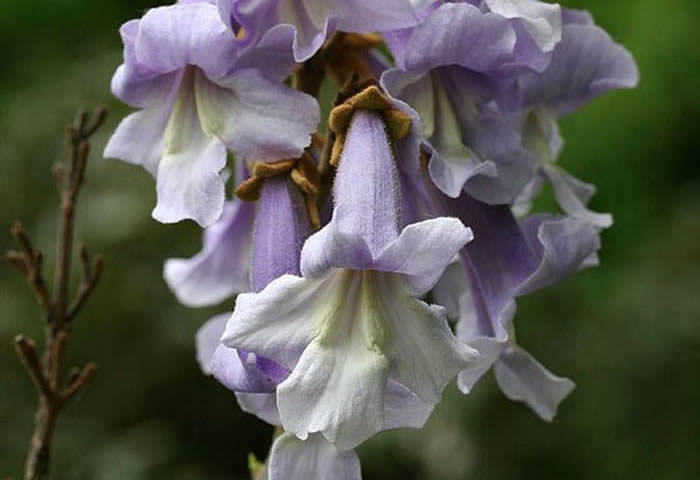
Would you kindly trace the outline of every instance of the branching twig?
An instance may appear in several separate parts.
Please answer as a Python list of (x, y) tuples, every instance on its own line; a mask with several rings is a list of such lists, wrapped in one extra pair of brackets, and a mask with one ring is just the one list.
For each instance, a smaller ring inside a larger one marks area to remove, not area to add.
[(106, 117), (106, 110), (100, 107), (91, 115), (86, 112), (80, 113), (73, 124), (68, 127), (67, 134), (71, 150), (70, 161), (65, 165), (55, 164), (53, 171), (61, 199), (55, 275), (52, 295), (46, 285), (42, 272), (43, 255), (31, 242), (22, 224), (18, 222), (12, 227), (12, 234), (21, 250), (7, 252), (6, 259), (23, 274), (44, 312), (45, 326), (45, 348), (40, 358), (34, 341), (23, 336), (16, 336), (14, 343), (17, 354), (27, 370), (39, 393), (39, 399), (35, 422), (35, 429), (29, 448), (25, 465), (25, 480), (36, 480), (48, 478), (51, 439), (59, 410), (96, 374), (97, 366), (92, 362), (81, 369), (73, 368), (65, 384), (61, 379), (61, 359), (70, 335), (71, 322), (90, 296), (99, 280), (103, 269), (103, 260), (99, 255), (93, 263), (86, 248), (81, 245), (80, 250), (83, 278), (74, 299), (69, 303), (68, 296), (70, 271), (73, 252), (74, 217), (76, 202), (83, 182), (89, 151), (89, 139), (102, 125)]

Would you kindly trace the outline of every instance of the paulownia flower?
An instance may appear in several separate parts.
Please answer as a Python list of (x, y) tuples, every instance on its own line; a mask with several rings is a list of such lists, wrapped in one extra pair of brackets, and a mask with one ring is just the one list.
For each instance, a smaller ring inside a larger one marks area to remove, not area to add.
[[(271, 281), (286, 273), (299, 274), (299, 261), (301, 245), (311, 229), (308, 205), (303, 196), (314, 190), (306, 184), (314, 185), (313, 169), (302, 161), (290, 169), (284, 162), (257, 167), (252, 170), (260, 175), (237, 190), (246, 196), (251, 194), (251, 185), (258, 189), (254, 240), (253, 281), (256, 291), (260, 291)], [(230, 314), (223, 314), (212, 319), (197, 333), (197, 354), (203, 371), (214, 376), (228, 388), (234, 391), (243, 409), (274, 425), (280, 425), (280, 417), (275, 400), (275, 390), (291, 373), (272, 360), (249, 352), (233, 349), (220, 344), (219, 340)], [(340, 451), (320, 434), (312, 434), (304, 442), (291, 434), (284, 433), (276, 440), (271, 451), (267, 471), (269, 480), (324, 480), (330, 477), (341, 480), (359, 480), (361, 476), (359, 460), (353, 451)], [(432, 410), (432, 405), (424, 402), (402, 385), (392, 381), (387, 387), (386, 401), (384, 405), (385, 429), (422, 426)]]
[(221, 215), (225, 199), (223, 182), (220, 173), (226, 164), (227, 148), (235, 152), (240, 160), (251, 158), (269, 161), (300, 156), (310, 140), (310, 135), (319, 121), (319, 106), (313, 98), (285, 87), (281, 82), (289, 73), (294, 64), (290, 48), (291, 37), (283, 32), (272, 32), (262, 38), (256, 48), (246, 53), (240, 52), (234, 37), (222, 21), (214, 5), (206, 3), (186, 3), (149, 10), (142, 19), (128, 22), (121, 27), (124, 44), (124, 62), (113, 76), (112, 89), (116, 96), (140, 110), (123, 120), (105, 149), (105, 155), (142, 165), (157, 178), (158, 202), (153, 214), (157, 220), (168, 223), (190, 218), (205, 226), (213, 224)]
[(422, 23), (414, 28), (390, 33), (385, 36), (395, 58), (397, 67), (382, 74), (382, 84), (393, 97), (406, 102), (418, 112), (422, 123), (426, 149), (430, 152), (429, 169), (432, 179), (441, 190), (451, 197), (458, 197), (463, 189), (486, 203), (510, 203), (530, 179), (534, 168), (532, 160), (522, 147), (515, 116), (503, 116), (498, 103), (511, 104), (517, 100), (515, 86), (516, 74), (525, 67), (514, 68), (516, 60), (515, 51), (518, 38), (512, 21), (500, 15), (482, 11), (469, 3), (447, 3), (432, 11)]
[(508, 205), (493, 206), (477, 201), (464, 192), (457, 200), (449, 198), (427, 183), (435, 210), (443, 214), (454, 215), (473, 227), (475, 238), (459, 252), (458, 260), (448, 270), (434, 290), (435, 299), (446, 306), (451, 317), (457, 319), (457, 334), (460, 339), (473, 345), (483, 357), (483, 362), (460, 373), (458, 387), (465, 393), (469, 393), (478, 379), (493, 365), (500, 389), (511, 399), (526, 402), (542, 419), (553, 420), (559, 402), (575, 387), (572, 381), (553, 375), (515, 343), (513, 320), (516, 308), (515, 298), (551, 285), (580, 270), (597, 264), (597, 251), (600, 246), (598, 229), (583, 221), (574, 218), (549, 215), (536, 215), (517, 223)]
[(382, 96), (375, 87), (370, 87), (334, 109), (330, 124), (337, 137), (334, 158), (339, 163), (334, 188), (335, 206), (331, 222), (307, 240), (301, 254), (301, 276), (285, 275), (273, 281), (259, 293), (241, 295), (221, 341), (226, 345), (266, 357), (291, 373), (277, 388), (277, 404), (283, 429), (303, 440), (318, 432), (341, 450), (351, 449), (391, 424), (386, 412), (392, 384), (400, 383), (428, 405), (436, 404), (445, 386), (458, 372), (474, 364), (477, 352), (455, 338), (448, 326), (443, 307), (428, 305), (418, 299), (432, 288), (455, 253), (471, 239), (471, 231), (455, 218), (439, 218), (411, 225), (399, 231), (401, 196), (398, 167), (391, 144), (409, 140), (411, 119)]
[(533, 197), (545, 180), (551, 183), (558, 203), (566, 214), (605, 229), (612, 225), (612, 215), (592, 212), (585, 206), (596, 191), (594, 186), (580, 181), (554, 165), (563, 145), (558, 126), (558, 119), (571, 113), (599, 95), (614, 89), (635, 87), (638, 82), (639, 75), (634, 60), (627, 50), (614, 42), (606, 32), (592, 23), (592, 19), (583, 12), (566, 11), (562, 42), (555, 49), (550, 66), (541, 74), (524, 74), (519, 81), (522, 96), (523, 118), (523, 144), (537, 161), (538, 173), (517, 200), (517, 213), (526, 212)]

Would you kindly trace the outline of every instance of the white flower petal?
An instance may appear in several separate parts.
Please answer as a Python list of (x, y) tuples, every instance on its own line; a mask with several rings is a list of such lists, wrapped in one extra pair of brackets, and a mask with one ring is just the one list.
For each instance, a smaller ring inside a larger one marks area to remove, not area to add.
[(262, 292), (243, 294), (238, 296), (234, 313), (227, 325), (221, 341), (227, 346), (253, 352), (275, 361), (288, 370), (293, 369), (306, 346), (314, 339), (314, 322), (321, 321), (327, 316), (334, 313), (331, 309), (340, 307), (330, 305), (328, 287), (322, 279), (311, 280), (289, 275), (284, 275), (270, 283)]
[(268, 480), (361, 480), (361, 469), (359, 460), (354, 451), (340, 451), (320, 435), (312, 435), (305, 441), (300, 440), (289, 433), (285, 433), (276, 439), (272, 448), (268, 468)]
[(536, 44), (543, 52), (550, 52), (561, 41), (562, 33), (562, 16), (561, 7), (557, 4), (550, 4), (542, 1), (532, 0), (485, 0), (486, 5), (494, 12), (508, 18), (513, 18), (521, 20), (525, 29), (529, 33)]
[(390, 375), (412, 391), (427, 403), (437, 403), (446, 385), (462, 370), (473, 365), (478, 358), (477, 352), (455, 338), (448, 325), (444, 307), (432, 306), (412, 297), (405, 281), (396, 275), (386, 274), (377, 274), (376, 289), (388, 333), (387, 350), (391, 360), (392, 370)]

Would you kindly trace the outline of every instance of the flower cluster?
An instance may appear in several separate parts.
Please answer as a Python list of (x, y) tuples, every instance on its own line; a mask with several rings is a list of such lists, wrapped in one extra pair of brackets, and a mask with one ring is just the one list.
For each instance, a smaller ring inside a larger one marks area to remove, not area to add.
[[(266, 471), (268, 479), (360, 479), (360, 467), (354, 448), (382, 430), (423, 426), (447, 384), (456, 378), (465, 395), (492, 366), (502, 393), (531, 407), (542, 419), (551, 420), (574, 383), (553, 375), (514, 341), (515, 298), (551, 285), (598, 262), (601, 230), (612, 225), (612, 216), (587, 209), (595, 188), (567, 174), (556, 162), (562, 147), (557, 121), (608, 90), (633, 87), (639, 79), (633, 58), (583, 12), (535, 0), (221, 0), (183, 1), (148, 11), (142, 18), (123, 24), (124, 62), (113, 75), (114, 95), (140, 110), (121, 121), (104, 154), (143, 166), (156, 177), (157, 203), (152, 216), (163, 223), (191, 219), (205, 227), (203, 251), (189, 259), (172, 259), (165, 264), (164, 277), (180, 301), (189, 306), (215, 305), (237, 294), (234, 311), (212, 318), (197, 334), (197, 353), (202, 369), (235, 393), (241, 408), (284, 430), (273, 444)], [(527, 214), (544, 182), (550, 183), (562, 213)], [(321, 108), (319, 90), (327, 73), (339, 91), (332, 106)], [(226, 201), (228, 153), (234, 155), (235, 196)], [(322, 110), (327, 121), (325, 131), (318, 131)]]

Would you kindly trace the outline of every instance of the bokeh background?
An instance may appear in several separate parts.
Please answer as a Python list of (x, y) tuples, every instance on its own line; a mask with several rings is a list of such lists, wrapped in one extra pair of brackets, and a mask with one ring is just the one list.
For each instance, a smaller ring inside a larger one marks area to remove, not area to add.
[[(615, 214), (616, 225), (605, 233), (600, 266), (551, 289), (520, 300), (517, 320), (519, 341), (554, 372), (574, 378), (578, 385), (552, 425), (541, 421), (523, 405), (505, 400), (489, 374), (467, 398), (451, 387), (424, 430), (383, 433), (361, 449), (365, 479), (497, 480), (506, 479), (700, 479), (700, 72), (700, 3), (696, 0), (568, 0), (566, 5), (591, 9), (599, 23), (632, 51), (641, 66), (642, 82), (637, 90), (609, 94), (562, 123), (567, 145), (561, 161), (571, 173), (600, 187), (592, 207)], [(246, 478), (246, 453), (265, 457), (272, 429), (239, 410), (231, 394), (200, 373), (194, 359), (193, 334), (212, 314), (232, 308), (228, 303), (213, 309), (190, 310), (179, 305), (161, 280), (162, 261), (171, 256), (189, 257), (199, 249), (200, 233), (192, 222), (165, 227), (149, 218), (155, 197), (152, 178), (139, 168), (99, 157), (107, 136), (128, 109), (109, 96), (109, 78), (121, 59), (118, 25), (157, 3), (143, 0), (41, 0), (37, 2), (0, 1), (0, 251), (11, 247), (9, 228), (15, 218), (23, 220), (41, 248), (53, 250), (57, 198), (48, 168), (66, 153), (62, 130), (78, 108), (105, 103), (112, 110), (108, 125), (96, 139), (79, 210), (78, 237), (106, 256), (106, 276), (78, 322), (67, 354), (70, 363), (99, 362), (99, 376), (61, 415), (55, 440), (53, 479), (173, 480)], [(20, 478), (24, 452), (32, 430), (35, 392), (12, 350), (11, 339), (19, 332), (40, 338), (39, 311), (22, 279), (4, 264), (0, 267), (0, 477)], [(552, 207), (551, 194), (540, 206)]]

